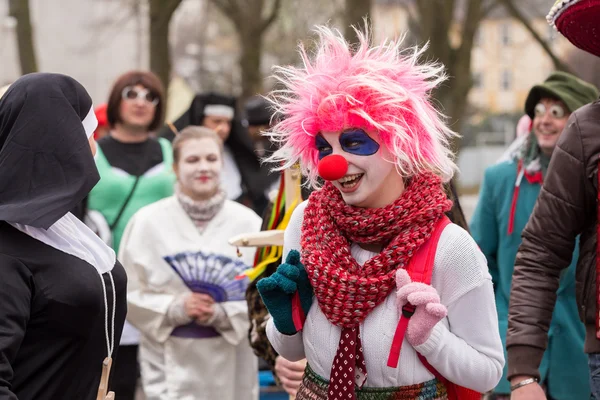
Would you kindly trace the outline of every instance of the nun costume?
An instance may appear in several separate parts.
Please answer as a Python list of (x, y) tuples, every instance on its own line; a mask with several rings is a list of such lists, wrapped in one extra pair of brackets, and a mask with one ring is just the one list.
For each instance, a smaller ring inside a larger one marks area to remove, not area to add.
[(97, 124), (90, 97), (82, 85), (70, 77), (58, 74), (37, 73), (24, 76), (12, 84), (0, 101), (0, 283), (0, 400), (46, 400), (67, 399), (87, 400), (111, 398), (105, 394), (114, 346), (119, 341), (126, 313), (126, 276), (122, 266), (116, 261), (115, 252), (69, 211), (79, 204), (99, 180), (89, 140)]

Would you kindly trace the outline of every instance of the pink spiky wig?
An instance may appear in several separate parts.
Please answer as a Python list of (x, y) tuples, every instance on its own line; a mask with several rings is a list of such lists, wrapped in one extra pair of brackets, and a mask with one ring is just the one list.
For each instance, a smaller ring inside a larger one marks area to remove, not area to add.
[(316, 187), (318, 154), (315, 144), (315, 136), (320, 132), (340, 132), (347, 128), (360, 128), (376, 132), (384, 144), (394, 156), (398, 172), (403, 176), (408, 177), (427, 171), (434, 173), (446, 181), (451, 179), (456, 169), (448, 139), (457, 135), (445, 125), (443, 115), (437, 111), (430, 101), (430, 91), (446, 79), (443, 65), (417, 62), (425, 49), (412, 48), (404, 52), (401, 47), (402, 40), (385, 41), (378, 46), (369, 47), (369, 35), (357, 31), (359, 42), (354, 51), (339, 31), (321, 26), (316, 28), (318, 35), (317, 48), (313, 57), (309, 57), (303, 46), (299, 45), (299, 52), (303, 63), (301, 67), (275, 67), (275, 77), (284, 88), (272, 92), (269, 97), (275, 109), (284, 118), (265, 134), (272, 140), (279, 143), (280, 147), (268, 161), (279, 163), (284, 170), (299, 161), (310, 184)]

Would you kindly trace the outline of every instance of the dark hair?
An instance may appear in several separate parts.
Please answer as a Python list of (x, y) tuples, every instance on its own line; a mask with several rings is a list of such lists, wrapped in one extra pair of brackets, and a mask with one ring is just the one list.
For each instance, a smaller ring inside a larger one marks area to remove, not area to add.
[(142, 71), (134, 70), (121, 75), (116, 81), (113, 86), (110, 93), (106, 112), (109, 125), (112, 127), (117, 123), (121, 122), (120, 113), (120, 106), (122, 99), (122, 93), (125, 87), (139, 85), (143, 86), (158, 98), (159, 101), (155, 108), (154, 118), (148, 128), (149, 131), (156, 131), (163, 123), (166, 105), (165, 103), (163, 86), (159, 78), (153, 73), (149, 71)]
[(444, 186), (445, 191), (449, 199), (453, 201), (452, 209), (448, 212), (446, 214), (451, 221), (453, 223), (460, 226), (468, 232), (469, 232), (469, 227), (465, 216), (459, 201), (459, 197), (454, 183), (452, 180)]

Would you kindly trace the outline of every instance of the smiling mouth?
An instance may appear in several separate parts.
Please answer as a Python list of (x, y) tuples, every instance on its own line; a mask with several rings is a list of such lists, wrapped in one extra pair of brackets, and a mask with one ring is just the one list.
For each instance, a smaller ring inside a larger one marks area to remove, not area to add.
[(338, 180), (338, 183), (345, 189), (350, 189), (354, 187), (359, 183), (362, 178), (364, 174), (360, 173), (361, 174), (356, 174), (348, 175)]

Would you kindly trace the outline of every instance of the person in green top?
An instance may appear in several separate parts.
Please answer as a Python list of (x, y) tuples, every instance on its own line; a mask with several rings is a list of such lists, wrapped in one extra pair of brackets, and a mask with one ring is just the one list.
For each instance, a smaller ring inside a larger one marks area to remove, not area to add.
[[(531, 215), (542, 185), (552, 153), (571, 113), (580, 107), (595, 100), (599, 94), (597, 88), (568, 73), (554, 72), (543, 83), (535, 86), (531, 89), (526, 100), (525, 111), (533, 121), (530, 132), (524, 139), (522, 144), (508, 159), (486, 169), (477, 206), (470, 225), (472, 235), (486, 257), (494, 285), (500, 333), (506, 351), (506, 340), (509, 300), (515, 258), (521, 242), (521, 234)], [(575, 296), (575, 265), (579, 254), (575, 251), (571, 265), (562, 278), (557, 303), (549, 333), (549, 343), (540, 367), (541, 382), (546, 388), (547, 398), (556, 400), (587, 399), (590, 395), (588, 376), (587, 357), (583, 350), (585, 330), (579, 319)], [(501, 399), (510, 399), (510, 384), (507, 378), (507, 366), (505, 366), (503, 376), (492, 398)]]
[[(172, 166), (172, 149), (169, 140), (154, 138), (151, 133), (163, 124), (165, 108), (162, 84), (157, 76), (150, 72), (140, 71), (132, 71), (124, 74), (117, 79), (111, 90), (107, 107), (107, 118), (111, 129), (109, 134), (98, 141), (96, 163), (101, 179), (88, 196), (87, 207), (102, 214), (112, 233), (112, 246), (117, 254), (123, 232), (131, 216), (141, 208), (173, 194), (175, 177)], [(113, 365), (113, 373), (112, 390), (119, 393), (119, 398), (123, 400), (133, 400), (138, 374), (137, 353), (139, 334), (130, 324), (125, 325), (116, 361)]]

